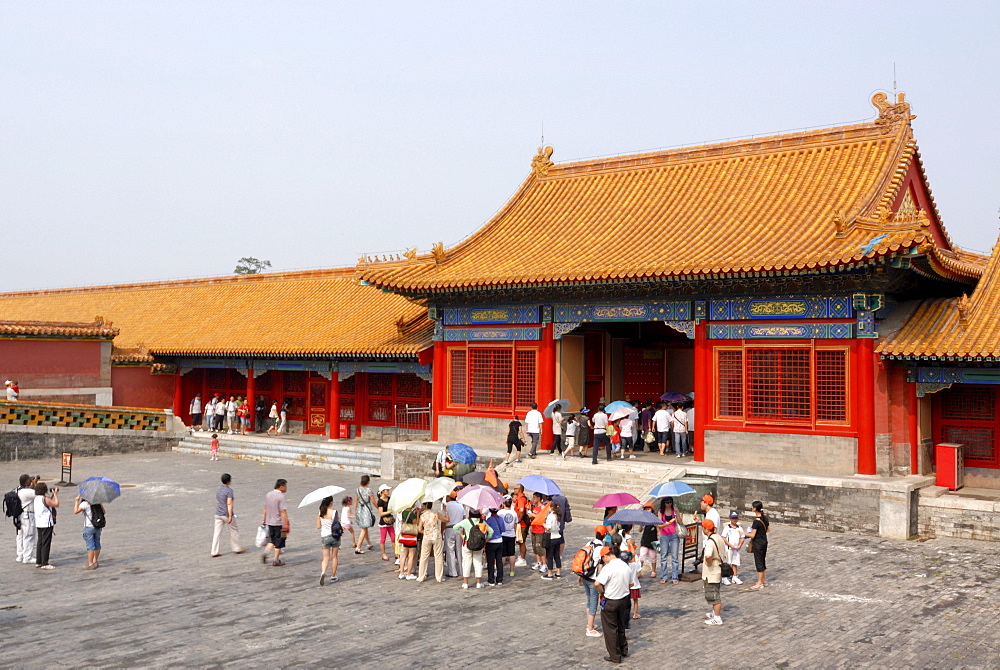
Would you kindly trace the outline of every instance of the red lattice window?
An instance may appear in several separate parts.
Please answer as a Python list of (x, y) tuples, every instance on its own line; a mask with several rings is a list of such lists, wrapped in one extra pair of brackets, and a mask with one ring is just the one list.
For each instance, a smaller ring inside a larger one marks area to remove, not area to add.
[(388, 399), (381, 399), (369, 398), (368, 403), (368, 421), (374, 423), (391, 423), (393, 420), (393, 412), (392, 401)]
[(809, 421), (811, 417), (811, 405), (810, 350), (806, 348), (747, 348), (746, 353), (746, 411), (748, 419), (788, 421)]
[(452, 349), (449, 354), (450, 360), (449, 373), (449, 404), (455, 406), (461, 406), (467, 404), (467, 351), (459, 349)]
[(406, 399), (422, 399), (424, 394), (423, 380), (415, 375), (411, 374), (398, 374), (396, 380), (396, 397)]
[(284, 374), (284, 391), (288, 393), (306, 393), (307, 376), (305, 372), (293, 371), (286, 371)]
[(847, 421), (847, 399), (846, 395), (847, 381), (847, 350), (818, 350), (814, 353), (816, 357), (815, 372), (816, 406), (816, 421), (843, 423)]
[(289, 418), (305, 418), (305, 403), (306, 405), (305, 397), (301, 395), (295, 396), (288, 396), (289, 405), (288, 414)]
[(974, 460), (990, 461), (996, 457), (995, 448), (994, 431), (989, 428), (957, 427), (945, 427), (943, 432), (944, 442), (962, 444), (964, 458)]
[(355, 399), (351, 397), (346, 398), (341, 396), (340, 405), (340, 415), (341, 421), (353, 423), (355, 419)]
[(508, 409), (512, 407), (513, 355), (512, 349), (500, 348), (468, 348), (469, 362), (469, 405), (481, 408)]
[(995, 415), (994, 390), (988, 387), (958, 386), (943, 392), (941, 398), (941, 415), (944, 420), (979, 421), (994, 421)]
[(1000, 411), (997, 387), (988, 385), (955, 385), (934, 394), (934, 437), (937, 442), (962, 444), (966, 465), (975, 467), (1000, 468), (1000, 446), (996, 440), (1000, 432)]
[(719, 350), (718, 355), (718, 414), (722, 417), (731, 417), (742, 418), (744, 411), (743, 376), (743, 350)]
[(220, 369), (208, 369), (206, 372), (206, 376), (207, 384), (210, 389), (228, 389), (228, 370)]
[(259, 391), (270, 391), (272, 387), (272, 373), (268, 371), (255, 378), (255, 388)]
[(517, 350), (515, 354), (516, 367), (515, 372), (515, 406), (520, 407), (528, 407), (532, 402), (536, 402), (536, 350)]
[(393, 393), (393, 374), (389, 373), (370, 373), (368, 376), (368, 396), (388, 397), (392, 397)]
[(356, 375), (352, 375), (346, 379), (340, 381), (339, 390), (341, 395), (355, 395), (356, 383)]

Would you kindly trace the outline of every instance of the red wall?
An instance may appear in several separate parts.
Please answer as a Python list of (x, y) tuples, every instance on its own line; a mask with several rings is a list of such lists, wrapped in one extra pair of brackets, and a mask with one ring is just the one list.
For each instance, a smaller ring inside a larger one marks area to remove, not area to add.
[(173, 401), (174, 379), (173, 375), (152, 375), (149, 368), (145, 366), (113, 366), (112, 373), (113, 405), (119, 406), (163, 409), (172, 407)]
[(0, 374), (5, 379), (16, 379), (22, 389), (88, 387), (106, 386), (108, 381), (100, 379), (102, 341), (50, 340), (0, 340)]

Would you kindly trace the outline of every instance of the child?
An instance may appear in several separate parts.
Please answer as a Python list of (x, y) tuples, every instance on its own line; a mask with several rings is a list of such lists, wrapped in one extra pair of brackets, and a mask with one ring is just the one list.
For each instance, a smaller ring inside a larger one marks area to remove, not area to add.
[(744, 544), (746, 536), (745, 531), (739, 526), (738, 522), (739, 514), (735, 512), (731, 512), (728, 525), (723, 526), (721, 534), (727, 548), (727, 561), (732, 567), (733, 575), (731, 579), (723, 578), (722, 585), (737, 584), (743, 584), (742, 580), (738, 576), (738, 571), (740, 564), (740, 551)]
[[(640, 619), (639, 610), (639, 600), (641, 597), (641, 589), (638, 574), (641, 569), (641, 564), (633, 551), (623, 551), (620, 556), (621, 560), (627, 564), (631, 572), (630, 589), (631, 618), (627, 616), (627, 619)], [(629, 623), (626, 623), (626, 628), (630, 628)]]
[(572, 451), (575, 445), (577, 427), (577, 423), (574, 414), (570, 414), (563, 420), (563, 427), (564, 441), (562, 454), (563, 460)]
[(341, 518), (340, 519), (343, 533), (350, 532), (352, 541), (351, 546), (356, 546), (357, 544), (352, 521), (355, 516), (351, 506), (353, 501), (352, 496), (345, 496), (342, 500)]
[(213, 433), (211, 443), (211, 461), (217, 461), (218, 459), (219, 442), (217, 433)]
[[(643, 526), (638, 557), (640, 565), (650, 564), (650, 577), (656, 576), (656, 566), (658, 558), (658, 528), (653, 525)], [(649, 502), (643, 504), (643, 509), (653, 513), (653, 504)]]

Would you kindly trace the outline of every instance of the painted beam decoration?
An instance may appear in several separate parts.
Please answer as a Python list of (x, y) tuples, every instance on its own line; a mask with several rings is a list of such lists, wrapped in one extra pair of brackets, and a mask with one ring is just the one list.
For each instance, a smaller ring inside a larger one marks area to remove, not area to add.
[(708, 325), (707, 339), (727, 340), (738, 339), (849, 339), (853, 337), (853, 324), (795, 324), (790, 323), (786, 324), (737, 325), (715, 324)]
[(510, 324), (541, 324), (540, 305), (495, 305), (497, 306), (479, 307), (443, 308), (443, 322), (445, 326), (505, 325)]
[(787, 296), (770, 298), (740, 298), (710, 301), (709, 318), (714, 321), (730, 321), (790, 319), (845, 319), (854, 317), (851, 298), (844, 296)]
[(558, 304), (553, 306), (553, 319), (557, 323), (610, 322), (619, 321), (685, 321), (691, 319), (691, 301), (650, 301), (652, 302), (586, 305)]
[(1000, 385), (1000, 368), (925, 367), (921, 366), (910, 370), (907, 381), (917, 381), (917, 396), (922, 397), (929, 393), (936, 392), (950, 387), (954, 384), (979, 384)]
[(494, 341), (536, 341), (541, 339), (541, 327), (502, 327), (500, 328), (445, 328), (443, 332), (445, 342)]
[(375, 373), (412, 373), (427, 381), (431, 381), (431, 365), (405, 361), (395, 362), (365, 361), (341, 362), (336, 365), (339, 380), (343, 381), (358, 372)]

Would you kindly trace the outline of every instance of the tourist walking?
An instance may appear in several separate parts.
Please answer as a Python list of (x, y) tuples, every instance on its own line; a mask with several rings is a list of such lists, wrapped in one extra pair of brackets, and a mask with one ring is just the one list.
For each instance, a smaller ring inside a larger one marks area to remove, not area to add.
[[(340, 579), (336, 576), (339, 563), (339, 551), (343, 529), (339, 522), (338, 513), (334, 506), (332, 496), (327, 496), (321, 501), (315, 527), (320, 530), (322, 555), (320, 585), (324, 586), (327, 582), (334, 583)], [(327, 580), (327, 569), (329, 565), (330, 571), (330, 576)]]
[(101, 536), (103, 528), (106, 524), (105, 508), (100, 504), (92, 504), (78, 496), (74, 499), (74, 514), (84, 513), (83, 538), (85, 542), (88, 560), (87, 565), (82, 569), (93, 570), (99, 567), (99, 558), (101, 551)]
[[(601, 636), (595, 625), (599, 602), (599, 596), (596, 586), (595, 580), (601, 565), (601, 551), (604, 547), (605, 528), (599, 525), (595, 530), (595, 537), (588, 542), (582, 549), (590, 551), (590, 560), (581, 561), (579, 567), (575, 569), (579, 577), (579, 583), (583, 586), (586, 598), (586, 627), (585, 634), (589, 637), (597, 637)], [(576, 558), (573, 566), (577, 565)]]
[(418, 576), (417, 581), (422, 583), (426, 580), (427, 572), (427, 561), (433, 552), (436, 581), (441, 584), (444, 580), (444, 571), (445, 567), (443, 539), (441, 528), (441, 524), (448, 521), (449, 517), (441, 511), (432, 510), (433, 503), (427, 501), (419, 517), (418, 525), (422, 538), (420, 546), (420, 554), (418, 564)]
[(533, 459), (536, 458), (537, 450), (539, 445), (542, 426), (544, 419), (543, 415), (537, 408), (537, 403), (531, 402), (530, 407), (531, 409), (527, 412), (525, 420), (525, 430), (531, 442), (531, 448), (528, 455)]
[(286, 544), (286, 538), (291, 529), (287, 513), (287, 501), (285, 495), (287, 491), (287, 480), (278, 478), (273, 489), (265, 497), (262, 522), (267, 527), (269, 539), (262, 555), (262, 563), (266, 564), (268, 560), (268, 552), (273, 550), (273, 560), (272, 565), (278, 567), (286, 565), (280, 559), (280, 555)]
[(671, 422), (671, 414), (668, 410), (665, 402), (659, 403), (657, 411), (653, 414), (652, 421), (660, 456), (664, 456), (670, 439), (669, 433)]
[(342, 500), (342, 506), (340, 512), (340, 522), (343, 530), (349, 532), (351, 536), (351, 545), (353, 549), (357, 544), (353, 527), (354, 512), (352, 508), (353, 498), (350, 496), (345, 496)]
[(632, 418), (625, 417), (618, 422), (618, 426), (620, 437), (621, 448), (620, 452), (622, 460), (626, 457), (625, 452), (628, 451), (628, 458), (635, 459), (634, 451), (635, 445), (635, 422)]
[[(521, 453), (524, 443), (522, 436), (522, 425), (518, 418), (516, 412), (508, 425), (508, 432), (506, 440), (507, 450), (507, 455), (502, 465), (508, 465), (521, 462)], [(512, 451), (516, 452), (512, 457)]]
[(49, 564), (49, 558), (55, 521), (56, 510), (59, 506), (58, 493), (58, 488), (53, 487), (50, 492), (46, 484), (42, 482), (38, 482), (35, 487), (35, 496), (33, 500), (33, 510), (37, 532), (36, 551), (36, 568), (53, 571), (54, 567)]
[(679, 527), (681, 522), (674, 507), (673, 497), (667, 497), (662, 500), (658, 514), (662, 523), (658, 526), (660, 547), (660, 583), (665, 584), (669, 580), (673, 584), (679, 583), (679, 571), (680, 567), (679, 558), (680, 542)]
[(730, 564), (732, 569), (732, 578), (722, 578), (722, 585), (736, 584), (738, 585), (743, 583), (737, 574), (741, 563), (740, 554), (746, 540), (746, 535), (743, 529), (738, 525), (739, 514), (733, 510), (730, 515), (728, 524), (724, 525), (719, 533), (726, 545), (726, 562)]
[(218, 433), (213, 433), (211, 437), (210, 448), (211, 454), (210, 461), (218, 461), (218, 453), (220, 444), (218, 438)]
[(271, 424), (266, 431), (267, 435), (277, 435), (279, 426), (279, 410), (277, 401), (273, 401), (268, 417), (271, 421)]
[(705, 625), (722, 625), (721, 613), (722, 609), (721, 592), (722, 568), (723, 557), (725, 553), (723, 543), (715, 532), (716, 528), (714, 522), (707, 518), (701, 524), (706, 538), (702, 566), (702, 577), (706, 602), (711, 606), (712, 610), (706, 614)]
[(398, 556), (395, 555), (395, 545), (396, 537), (394, 525), (395, 523), (395, 515), (388, 508), (391, 491), (391, 487), (386, 484), (381, 484), (378, 490), (378, 497), (376, 501), (376, 505), (379, 513), (379, 544), (381, 552), (381, 557), (383, 561), (389, 561), (385, 546), (387, 538), (392, 547), (395, 561), (398, 563)]
[(547, 535), (547, 541), (543, 541), (546, 553), (545, 572), (541, 578), (549, 580), (561, 577), (562, 564), (561, 557), (561, 547), (564, 542), (562, 531), (562, 511), (558, 504), (552, 502), (544, 524), (544, 531)]
[(563, 416), (560, 410), (560, 405), (556, 405), (552, 412), (551, 416), (553, 441), (551, 455), (563, 455), (563, 448), (564, 450), (563, 439), (564, 429)]
[(477, 590), (482, 588), (483, 561), (485, 548), (494, 531), (488, 524), (482, 523), (480, 511), (474, 509), (469, 511), (469, 516), (454, 526), (455, 533), (462, 538), (462, 565), (463, 589), (469, 589), (469, 580), (474, 574)]
[(676, 405), (674, 410), (670, 417), (671, 423), (671, 428), (673, 432), (674, 449), (678, 458), (688, 454), (689, 449), (688, 434), (688, 419), (682, 405)]
[(189, 405), (189, 411), (191, 419), (191, 423), (192, 431), (202, 429), (203, 410), (201, 393), (197, 393)]
[(756, 500), (751, 504), (755, 517), (749, 532), (749, 540), (751, 544), (756, 570), (758, 574), (756, 583), (749, 588), (753, 590), (759, 590), (768, 585), (766, 577), (766, 560), (768, 545), (769, 519), (764, 512), (762, 501)]
[(38, 482), (38, 477), (32, 477), (27, 474), (22, 474), (19, 478), (19, 487), (15, 490), (22, 509), (19, 517), (14, 520), (17, 528), (16, 539), (16, 562), (27, 564), (36, 564), (36, 527), (34, 513), (35, 486)]
[(648, 399), (642, 403), (642, 409), (639, 415), (641, 443), (638, 446), (640, 451), (648, 449), (649, 452), (653, 452), (656, 441), (652, 418), (654, 413), (651, 400)]
[(214, 528), (211, 549), (211, 557), (219, 557), (221, 553), (221, 538), (224, 530), (228, 527), (231, 550), (234, 554), (241, 554), (247, 551), (240, 543), (238, 526), (234, 509), (234, 492), (230, 485), (232, 480), (230, 473), (223, 473), (220, 479), (221, 483), (216, 492), (216, 504), (214, 520)]
[(286, 398), (283, 402), (279, 411), (280, 423), (277, 430), (278, 435), (288, 433), (287, 422), (287, 418), (290, 405), (290, 400)]
[(372, 549), (371, 540), (369, 536), (369, 529), (375, 526), (378, 517), (375, 511), (372, 490), (368, 488), (370, 481), (370, 475), (362, 475), (356, 497), (354, 519), (354, 524), (358, 531), (358, 538), (354, 548), (355, 554), (362, 554), (366, 545), (368, 551)]
[(607, 415), (604, 410), (604, 405), (600, 404), (597, 409), (592, 420), (593, 438), (592, 464), (598, 464), (598, 455), (601, 448), (605, 449), (607, 462), (611, 460), (611, 444), (610, 437), (607, 430), (609, 424)]
[(569, 414), (563, 421), (562, 459), (572, 454), (576, 444), (576, 440), (578, 424), (574, 414)]
[(595, 584), (599, 593), (604, 600), (601, 617), (604, 639), (608, 655), (605, 660), (614, 663), (621, 663), (623, 657), (628, 656), (628, 644), (626, 634), (630, 604), (631, 571), (627, 564), (620, 559), (613, 547), (604, 547), (599, 551), (603, 565), (596, 578)]
[(585, 450), (591, 446), (591, 421), (587, 414), (591, 411), (586, 407), (582, 407), (578, 414), (578, 422), (576, 439), (578, 454), (581, 458), (585, 456)]

